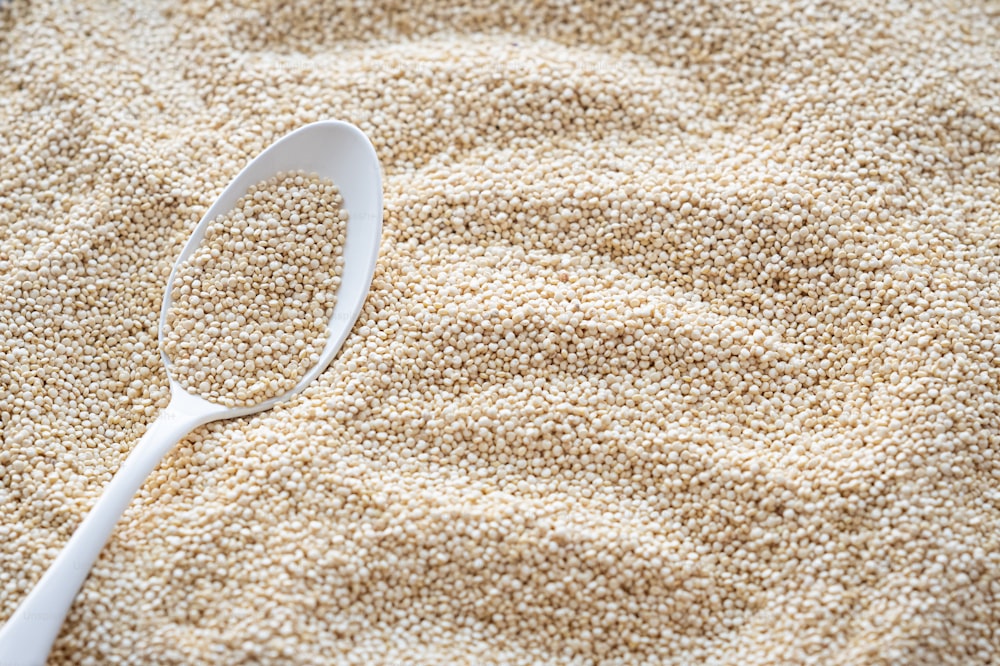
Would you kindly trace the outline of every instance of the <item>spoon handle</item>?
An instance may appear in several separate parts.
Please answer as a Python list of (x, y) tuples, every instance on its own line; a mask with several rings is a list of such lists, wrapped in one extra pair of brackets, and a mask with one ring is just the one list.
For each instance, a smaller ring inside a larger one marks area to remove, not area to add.
[(108, 538), (134, 495), (163, 457), (183, 437), (206, 420), (196, 411), (181, 409), (176, 396), (149, 428), (104, 490), (102, 494), (43, 576), (0, 630), (0, 666), (43, 666), (68, 611)]

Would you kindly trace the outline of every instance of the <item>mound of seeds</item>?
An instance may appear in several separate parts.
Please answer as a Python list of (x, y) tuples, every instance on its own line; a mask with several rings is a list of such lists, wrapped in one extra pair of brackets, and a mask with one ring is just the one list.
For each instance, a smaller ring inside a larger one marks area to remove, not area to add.
[(210, 222), (200, 246), (176, 269), (163, 339), (164, 350), (171, 363), (171, 373), (182, 386), (208, 400), (228, 406), (251, 406), (289, 391), (318, 362), (339, 287), (348, 214), (336, 185), (313, 174), (287, 173), (252, 186), (230, 211)]
[(13, 0), (0, 10), (0, 601), (0, 620), (15, 609), (169, 397), (155, 339), (159, 305), (169, 272), (194, 223), (246, 161), (291, 129), (326, 117), (352, 121), (370, 137), (384, 168), (385, 230), (375, 279), (358, 323), (327, 372), (300, 395), (263, 415), (201, 427), (169, 454), (132, 504), (82, 590), (51, 656), (53, 665), (153, 664), (450, 665), (834, 664), (983, 666), (1000, 663), (1000, 30), (995, 1), (754, 0), (402, 1), (271, 0), (99, 3)]

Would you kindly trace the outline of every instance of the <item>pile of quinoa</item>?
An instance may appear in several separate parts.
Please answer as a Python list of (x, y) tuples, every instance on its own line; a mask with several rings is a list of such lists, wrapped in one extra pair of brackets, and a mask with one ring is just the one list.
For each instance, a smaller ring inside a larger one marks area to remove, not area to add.
[(184, 389), (210, 401), (230, 407), (256, 405), (292, 390), (317, 363), (325, 343), (341, 277), (348, 211), (335, 184), (314, 174), (294, 172), (280, 174), (250, 187), (231, 209), (209, 222), (199, 245), (177, 268), (170, 286), (171, 301), (166, 313), (163, 349), (170, 362), (170, 373)]
[(166, 457), (133, 502), (80, 593), (52, 653), (51, 664), (991, 664), (1000, 658), (1000, 18), (991, 2), (772, 1), (368, 3), (273, 0), (96, 3), (0, 2), (0, 621), (13, 613), (169, 397), (155, 330), (167, 276), (196, 222), (233, 176), (260, 150), (295, 127), (330, 117), (352, 122), (368, 134), (384, 167), (385, 234), (370, 297), (340, 354), (308, 390), (269, 412), (199, 428)]

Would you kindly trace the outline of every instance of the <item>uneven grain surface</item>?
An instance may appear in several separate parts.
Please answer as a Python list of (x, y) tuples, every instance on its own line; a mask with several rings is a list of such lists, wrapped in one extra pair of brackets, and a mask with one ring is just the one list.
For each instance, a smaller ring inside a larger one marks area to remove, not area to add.
[(166, 276), (195, 222), (251, 156), (291, 129), (322, 118), (348, 119), (370, 135), (385, 170), (385, 237), (371, 296), (342, 352), (310, 390), (267, 415), (200, 428), (167, 457), (130, 507), (75, 604), (50, 659), (52, 664), (991, 664), (1000, 660), (1000, 13), (997, 2), (580, 2), (357, 3), (304, 1), (62, 3), (13, 1), (0, 8), (0, 616), (13, 612), (168, 397), (154, 330)]

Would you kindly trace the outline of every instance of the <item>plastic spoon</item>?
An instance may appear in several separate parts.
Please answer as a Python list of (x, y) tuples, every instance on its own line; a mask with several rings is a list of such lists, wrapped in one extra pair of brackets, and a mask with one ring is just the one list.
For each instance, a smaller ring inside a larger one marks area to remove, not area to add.
[(162, 353), (162, 335), (170, 302), (171, 287), (179, 264), (189, 257), (202, 241), (209, 222), (232, 208), (251, 186), (281, 172), (297, 170), (315, 173), (333, 181), (339, 189), (349, 216), (345, 243), (343, 271), (334, 310), (328, 328), (328, 340), (318, 362), (291, 391), (251, 407), (227, 408), (188, 393), (170, 377), (171, 402), (151, 425), (47, 571), (0, 630), (0, 666), (43, 666), (71, 605), (113, 529), (136, 492), (168, 451), (193, 429), (211, 421), (240, 417), (267, 410), (304, 389), (332, 360), (355, 323), (370, 288), (380, 244), (382, 220), (382, 190), (379, 163), (371, 143), (358, 128), (340, 121), (325, 121), (304, 126), (280, 139), (254, 159), (230, 184), (203, 217), (184, 248), (168, 281), (159, 323), (161, 356), (170, 375), (171, 360)]

